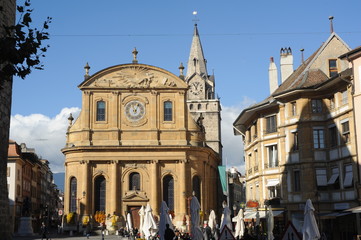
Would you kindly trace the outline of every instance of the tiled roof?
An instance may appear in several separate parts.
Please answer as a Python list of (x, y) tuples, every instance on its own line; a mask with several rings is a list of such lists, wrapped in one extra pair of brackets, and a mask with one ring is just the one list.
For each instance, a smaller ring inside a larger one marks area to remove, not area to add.
[(8, 155), (8, 157), (19, 157), (21, 154), (19, 147), (19, 146), (15, 141), (11, 140), (9, 140)]
[(277, 95), (284, 92), (297, 89), (306, 88), (307, 88), (316, 84), (321, 83), (319, 82), (325, 80), (329, 77), (325, 74), (320, 70), (316, 69), (315, 70), (309, 69), (310, 65), (317, 54), (322, 47), (322, 46), (316, 51), (305, 61), (282, 83), (275, 91), (272, 95)]

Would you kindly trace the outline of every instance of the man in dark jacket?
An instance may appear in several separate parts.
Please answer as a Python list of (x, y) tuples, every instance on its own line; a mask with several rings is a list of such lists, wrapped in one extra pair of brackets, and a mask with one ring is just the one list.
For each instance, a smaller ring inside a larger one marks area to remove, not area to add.
[(176, 236), (175, 235), (172, 229), (169, 228), (169, 224), (166, 224), (166, 227), (164, 235), (165, 240), (174, 240), (172, 239)]

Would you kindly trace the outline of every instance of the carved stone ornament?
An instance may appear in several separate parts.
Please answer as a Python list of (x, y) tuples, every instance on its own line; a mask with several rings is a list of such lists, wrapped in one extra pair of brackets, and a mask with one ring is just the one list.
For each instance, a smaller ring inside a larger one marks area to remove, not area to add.
[(100, 77), (91, 83), (89, 86), (111, 88), (156, 88), (173, 87), (177, 87), (176, 82), (170, 79), (168, 75), (143, 66), (133, 66), (131, 67), (125, 68), (115, 72), (110, 73)]

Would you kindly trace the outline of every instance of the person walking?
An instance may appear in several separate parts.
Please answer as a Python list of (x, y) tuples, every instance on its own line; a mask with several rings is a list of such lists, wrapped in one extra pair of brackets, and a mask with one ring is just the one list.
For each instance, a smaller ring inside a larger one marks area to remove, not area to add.
[(46, 226), (44, 222), (42, 222), (41, 229), (41, 237), (42, 235), (41, 240), (45, 239), (48, 240), (49, 238), (47, 236), (48, 231)]
[(86, 236), (88, 240), (91, 232), (91, 225), (89, 221), (88, 220), (86, 227)]

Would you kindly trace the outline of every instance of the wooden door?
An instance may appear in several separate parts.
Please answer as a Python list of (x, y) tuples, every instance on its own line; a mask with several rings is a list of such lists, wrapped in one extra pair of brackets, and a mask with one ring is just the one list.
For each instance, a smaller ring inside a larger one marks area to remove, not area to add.
[(142, 206), (128, 206), (128, 212), (130, 212), (131, 213), (133, 228), (137, 228), (139, 231), (140, 223), (140, 217), (138, 213), (141, 207)]

